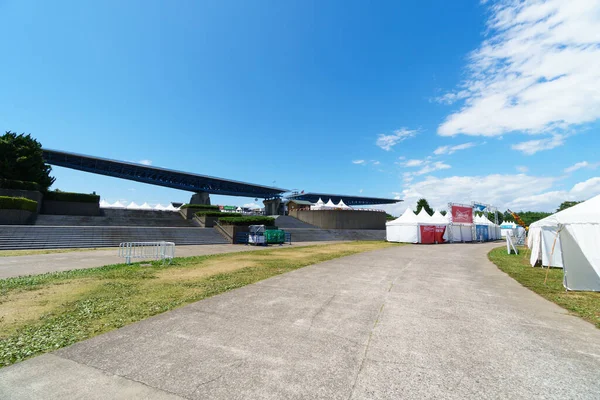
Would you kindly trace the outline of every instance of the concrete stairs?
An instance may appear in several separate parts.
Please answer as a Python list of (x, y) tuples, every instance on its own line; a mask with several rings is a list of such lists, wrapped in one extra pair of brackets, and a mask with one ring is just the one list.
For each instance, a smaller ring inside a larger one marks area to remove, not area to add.
[(292, 237), (292, 242), (325, 241), (382, 241), (386, 239), (386, 230), (331, 230), (315, 228), (314, 229), (300, 228), (282, 228), (287, 232), (291, 233)]
[(195, 227), (199, 225), (193, 220), (186, 220), (177, 212), (146, 210), (103, 209), (101, 216), (80, 216), (58, 215), (46, 215), (42, 214), (38, 215), (34, 225), (40, 226), (123, 226), (146, 227)]
[(228, 243), (221, 235), (212, 228), (184, 227), (136, 227), (76, 226), (20, 226), (2, 225), (0, 229), (0, 250), (60, 248), (80, 248), (117, 247), (121, 242), (134, 241), (169, 241), (179, 245), (224, 244)]

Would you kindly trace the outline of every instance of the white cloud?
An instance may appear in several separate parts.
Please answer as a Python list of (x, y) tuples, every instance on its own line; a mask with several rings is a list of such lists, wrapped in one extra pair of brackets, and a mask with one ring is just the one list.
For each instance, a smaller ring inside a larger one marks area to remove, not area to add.
[(476, 144), (472, 142), (468, 142), (463, 144), (452, 146), (442, 146), (435, 149), (433, 153), (436, 155), (452, 154), (457, 151), (467, 149), (475, 146)]
[(363, 193), (363, 189), (360, 189), (359, 192), (360, 193), (362, 194)]
[[(438, 100), (448, 103), (464, 99), (462, 108), (449, 116), (438, 128), (438, 135), (449, 136), (459, 134), (493, 136), (517, 131), (529, 133), (559, 132), (566, 129), (598, 120), (600, 115), (600, 7), (598, 0), (532, 0), (527, 2), (519, 0), (501, 0), (490, 5), (490, 16), (487, 23), (490, 35), (469, 57), (467, 78), (455, 92), (447, 94)], [(544, 149), (556, 147), (558, 142), (553, 138)]]
[(400, 164), (406, 167), (416, 167), (421, 166), (427, 163), (429, 161), (425, 160), (411, 159), (412, 160), (408, 160)]
[(515, 210), (526, 210), (555, 211), (563, 201), (584, 201), (600, 193), (600, 177), (594, 177), (582, 182), (577, 183), (568, 191), (554, 191), (542, 193), (537, 195), (523, 196), (516, 198), (507, 204), (508, 207)]
[(532, 155), (540, 151), (553, 149), (560, 146), (564, 144), (564, 135), (560, 135), (556, 134), (549, 138), (533, 140), (528, 141), (519, 143), (512, 145), (512, 149), (520, 151), (527, 155)]
[(353, 160), (352, 163), (355, 164), (359, 165), (363, 165), (367, 162), (364, 160)]
[(451, 168), (451, 166), (442, 162), (438, 162), (430, 163), (428, 162), (423, 168), (416, 172), (415, 171), (415, 175), (422, 175), (430, 173), (438, 170), (442, 170)]
[(380, 162), (376, 160), (371, 160), (371, 163), (374, 165), (380, 165)]
[(516, 169), (521, 173), (527, 173), (529, 170), (529, 168), (525, 166), (517, 166)]
[(152, 160), (146, 159), (141, 159), (143, 160), (139, 160), (138, 163), (140, 164), (149, 166), (152, 165)]
[(257, 208), (262, 208), (262, 206), (256, 203), (252, 202), (253, 203), (247, 203), (242, 206), (244, 208), (256, 209)]
[(581, 161), (583, 162), (579, 162), (565, 169), (564, 170), (565, 173), (571, 173), (579, 169), (587, 167), (591, 165), (586, 161)]
[(410, 184), (400, 193), (396, 193), (403, 202), (379, 207), (394, 215), (399, 215), (408, 207), (415, 208), (417, 200), (425, 197), (433, 208), (446, 209), (448, 202), (470, 204), (473, 200), (496, 206), (502, 211), (508, 208), (518, 211), (545, 211), (554, 212), (563, 201), (579, 201), (586, 200), (600, 193), (600, 177), (595, 177), (576, 184), (569, 190), (550, 190), (559, 179), (552, 177), (538, 177), (526, 175), (508, 175), (495, 174), (484, 176), (456, 176), (444, 178), (440, 178), (429, 176), (423, 181)]
[(407, 139), (415, 136), (418, 132), (417, 130), (410, 130), (406, 128), (403, 128), (396, 130), (390, 135), (380, 134), (375, 144), (384, 150), (389, 151), (398, 143)]

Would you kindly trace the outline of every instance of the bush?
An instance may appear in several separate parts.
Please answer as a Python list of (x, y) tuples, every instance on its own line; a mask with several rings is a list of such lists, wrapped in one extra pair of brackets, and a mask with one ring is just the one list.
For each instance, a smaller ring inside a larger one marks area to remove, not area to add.
[(0, 209), (6, 209), (23, 210), (33, 212), (37, 212), (37, 203), (36, 201), (20, 197), (16, 197), (0, 196)]
[(72, 202), (95, 203), (99, 203), (100, 196), (95, 194), (88, 194), (67, 192), (57, 191), (47, 192), (44, 196), (44, 200), (59, 201)]
[(195, 213), (195, 215), (200, 217), (204, 216), (209, 217), (240, 217), (241, 215), (242, 214), (234, 213), (229, 213), (217, 211), (200, 211)]
[(246, 226), (253, 225), (274, 225), (276, 219), (271, 217), (255, 216), (244, 216), (242, 217), (229, 217), (219, 218), (219, 223), (226, 225)]
[(216, 211), (220, 210), (218, 205), (214, 205), (194, 204), (185, 204), (180, 207), (182, 209), (188, 208), (201, 209), (207, 210)]
[(24, 181), (7, 179), (0, 178), (0, 188), (7, 189), (27, 190), (34, 191), (41, 191), (40, 185), (35, 182)]

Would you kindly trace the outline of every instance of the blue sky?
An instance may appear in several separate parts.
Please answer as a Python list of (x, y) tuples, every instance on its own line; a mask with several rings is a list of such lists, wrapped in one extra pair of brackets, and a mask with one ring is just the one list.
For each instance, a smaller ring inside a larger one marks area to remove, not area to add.
[[(558, 1), (437, 1), (368, 3), (363, 1), (202, 1), (160, 2), (156, 1), (44, 2), (0, 0), (4, 33), (0, 39), (3, 61), (0, 67), (0, 121), (3, 129), (34, 134), (45, 147), (136, 162), (297, 190), (402, 198), (406, 203), (386, 208), (396, 215), (422, 195), (440, 209), (448, 202), (479, 201), (517, 209), (551, 210), (564, 200), (584, 200), (600, 192), (599, 162), (600, 92), (600, 8), (596, 0)], [(69, 191), (96, 192), (109, 201), (162, 202), (189, 200), (189, 193), (54, 167), (55, 187)], [(252, 203), (254, 199), (213, 196), (213, 203), (237, 205)]]

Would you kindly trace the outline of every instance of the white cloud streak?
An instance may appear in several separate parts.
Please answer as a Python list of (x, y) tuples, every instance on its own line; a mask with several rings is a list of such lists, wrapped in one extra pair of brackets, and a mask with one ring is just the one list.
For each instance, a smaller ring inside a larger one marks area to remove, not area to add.
[(146, 159), (141, 159), (143, 160), (139, 160), (138, 163), (140, 164), (149, 166), (152, 165), (152, 160)]
[[(492, 136), (497, 136), (511, 132), (540, 133), (559, 133), (582, 124), (593, 122), (600, 118), (600, 18), (600, 2), (596, 0), (501, 0), (490, 5), (491, 14), (487, 24), (490, 35), (469, 57), (467, 78), (456, 91), (437, 99), (446, 103), (464, 100), (462, 108), (449, 116), (438, 128), (438, 134), (449, 137), (458, 134)], [(536, 144), (544, 149), (554, 148), (565, 142), (555, 136)], [(517, 150), (531, 143), (525, 142), (517, 145)]]
[(363, 165), (367, 162), (364, 160), (353, 160), (352, 163), (355, 164), (359, 165)]
[(564, 170), (565, 173), (571, 173), (577, 170), (588, 167), (591, 165), (586, 161), (581, 161), (583, 162), (579, 162), (565, 169)]
[(396, 130), (390, 135), (380, 134), (377, 139), (376, 145), (386, 151), (390, 151), (394, 146), (403, 141), (407, 139), (415, 136), (418, 132), (417, 130), (412, 130), (405, 128), (400, 129)]
[(452, 154), (457, 151), (462, 150), (463, 150), (476, 146), (476, 144), (472, 142), (468, 142), (463, 144), (452, 146), (442, 146), (435, 149), (433, 153), (436, 155), (439, 155)]
[(514, 150), (520, 151), (527, 155), (532, 155), (540, 151), (549, 150), (564, 145), (565, 141), (565, 136), (556, 134), (549, 138), (532, 140), (518, 143), (511, 146)]

